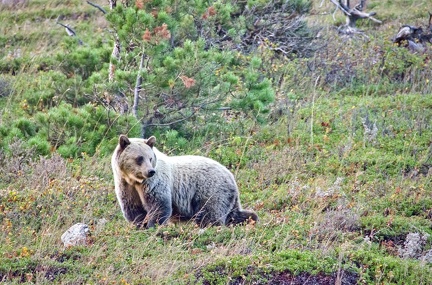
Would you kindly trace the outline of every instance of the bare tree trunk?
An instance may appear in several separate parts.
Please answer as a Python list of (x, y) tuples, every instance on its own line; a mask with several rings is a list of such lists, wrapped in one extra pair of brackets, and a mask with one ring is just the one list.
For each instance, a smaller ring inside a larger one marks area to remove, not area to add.
[[(112, 58), (110, 59), (109, 68), (108, 82), (114, 82), (115, 66), (112, 59), (114, 58), (117, 62), (119, 60), (120, 56), (120, 47), (121, 49), (120, 41), (117, 34), (115, 34), (115, 40), (113, 49), (112, 54)], [(111, 10), (115, 8), (116, 6), (116, 0), (109, 0)]]
[(116, 6), (116, 0), (109, 0), (110, 5), (110, 9), (114, 9)]
[(144, 51), (141, 56), (141, 60), (140, 63), (134, 91), (134, 103), (132, 108), (132, 112), (135, 118), (138, 118), (138, 112), (139, 96), (141, 89), (142, 79), (141, 72), (143, 69), (145, 55)]
[(121, 46), (120, 45), (120, 41), (116, 33), (115, 38), (114, 45), (112, 53), (112, 56), (110, 60), (109, 67), (109, 79), (108, 77), (109, 82), (113, 82), (114, 81), (115, 69), (116, 68), (114, 63), (113, 62), (113, 57), (117, 62), (120, 58), (120, 50)]

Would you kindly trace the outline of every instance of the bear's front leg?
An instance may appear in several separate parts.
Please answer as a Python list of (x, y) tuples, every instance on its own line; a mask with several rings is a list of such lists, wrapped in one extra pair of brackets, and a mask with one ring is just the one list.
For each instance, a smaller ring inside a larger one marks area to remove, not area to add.
[(123, 180), (120, 188), (119, 186), (119, 191), (117, 191), (117, 195), (120, 206), (124, 216), (127, 221), (131, 222), (138, 227), (145, 227), (147, 212), (144, 207), (138, 193), (134, 187), (128, 184)]
[(169, 199), (158, 197), (149, 197), (148, 201), (147, 199), (147, 204), (151, 206), (147, 214), (146, 221), (147, 219), (147, 228), (149, 228), (153, 227), (157, 224), (161, 225), (165, 223), (171, 217), (172, 213), (172, 209), (171, 200)]
[(125, 218), (139, 228), (147, 227), (146, 226), (146, 219), (147, 213), (142, 206), (143, 205), (139, 205), (125, 204), (124, 210), (123, 208)]

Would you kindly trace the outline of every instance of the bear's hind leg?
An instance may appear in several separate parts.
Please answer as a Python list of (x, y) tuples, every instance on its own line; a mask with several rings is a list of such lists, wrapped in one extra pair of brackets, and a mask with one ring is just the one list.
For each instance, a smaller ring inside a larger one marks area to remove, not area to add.
[(225, 224), (225, 219), (226, 217), (215, 216), (214, 213), (203, 208), (195, 215), (194, 219), (196, 223), (200, 228), (204, 228), (210, 226), (221, 226)]
[(220, 192), (225, 192), (225, 195), (217, 197), (211, 197), (204, 200), (202, 197), (196, 197), (192, 200), (192, 204), (195, 214), (195, 220), (198, 225), (202, 228), (209, 226), (217, 226), (226, 225), (227, 217), (231, 210), (235, 204), (236, 198), (234, 194), (237, 189), (231, 189), (227, 188), (228, 190)]
[(228, 225), (234, 225), (239, 224), (252, 220), (256, 222), (258, 221), (258, 217), (256, 213), (255, 212), (250, 210), (246, 210), (234, 209), (234, 210), (230, 212), (227, 218), (226, 223)]

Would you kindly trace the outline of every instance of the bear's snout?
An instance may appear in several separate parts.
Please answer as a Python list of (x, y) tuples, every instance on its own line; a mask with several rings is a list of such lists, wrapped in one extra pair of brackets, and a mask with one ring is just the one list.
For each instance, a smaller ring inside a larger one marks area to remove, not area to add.
[(154, 175), (156, 171), (152, 169), (153, 170), (149, 170), (148, 173), (148, 175), (146, 176), (150, 177), (154, 176)]

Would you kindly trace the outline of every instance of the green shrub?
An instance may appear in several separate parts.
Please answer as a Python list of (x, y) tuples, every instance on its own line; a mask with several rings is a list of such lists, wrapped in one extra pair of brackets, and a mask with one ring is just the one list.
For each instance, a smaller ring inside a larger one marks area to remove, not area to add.
[(56, 60), (61, 63), (60, 67), (60, 71), (64, 74), (70, 76), (68, 77), (78, 76), (84, 81), (88, 79), (94, 72), (101, 70), (105, 63), (109, 62), (111, 48), (105, 45), (103, 45), (96, 47), (91, 47), (85, 46), (79, 47), (72, 42), (76, 40), (72, 38), (68, 38), (67, 41), (68, 51), (64, 53), (58, 53)]
[(51, 150), (51, 146), (44, 138), (38, 137), (36, 137), (38, 136), (30, 138), (27, 142), (27, 145), (31, 148), (38, 154), (43, 156), (48, 155), (49, 155)]
[(37, 155), (48, 155), (50, 151), (55, 150), (64, 157), (77, 157), (84, 153), (89, 155), (93, 155), (97, 152), (101, 155), (107, 155), (113, 150), (120, 134), (125, 133), (137, 138), (140, 133), (140, 126), (136, 119), (131, 116), (121, 116), (113, 112), (108, 111), (102, 107), (88, 104), (80, 108), (73, 108), (70, 104), (62, 103), (57, 107), (53, 107), (47, 112), (39, 112), (35, 114), (34, 119), (21, 118), (12, 123), (11, 127), (4, 125), (1, 128), (1, 132), (4, 136), (1, 145), (8, 151), (7, 143), (15, 138), (25, 139), (29, 148), (34, 148)]
[(18, 128), (20, 131), (20, 133), (26, 137), (31, 137), (35, 135), (36, 133), (36, 128), (35, 123), (30, 120), (25, 118), (21, 118), (14, 122), (14, 127)]

